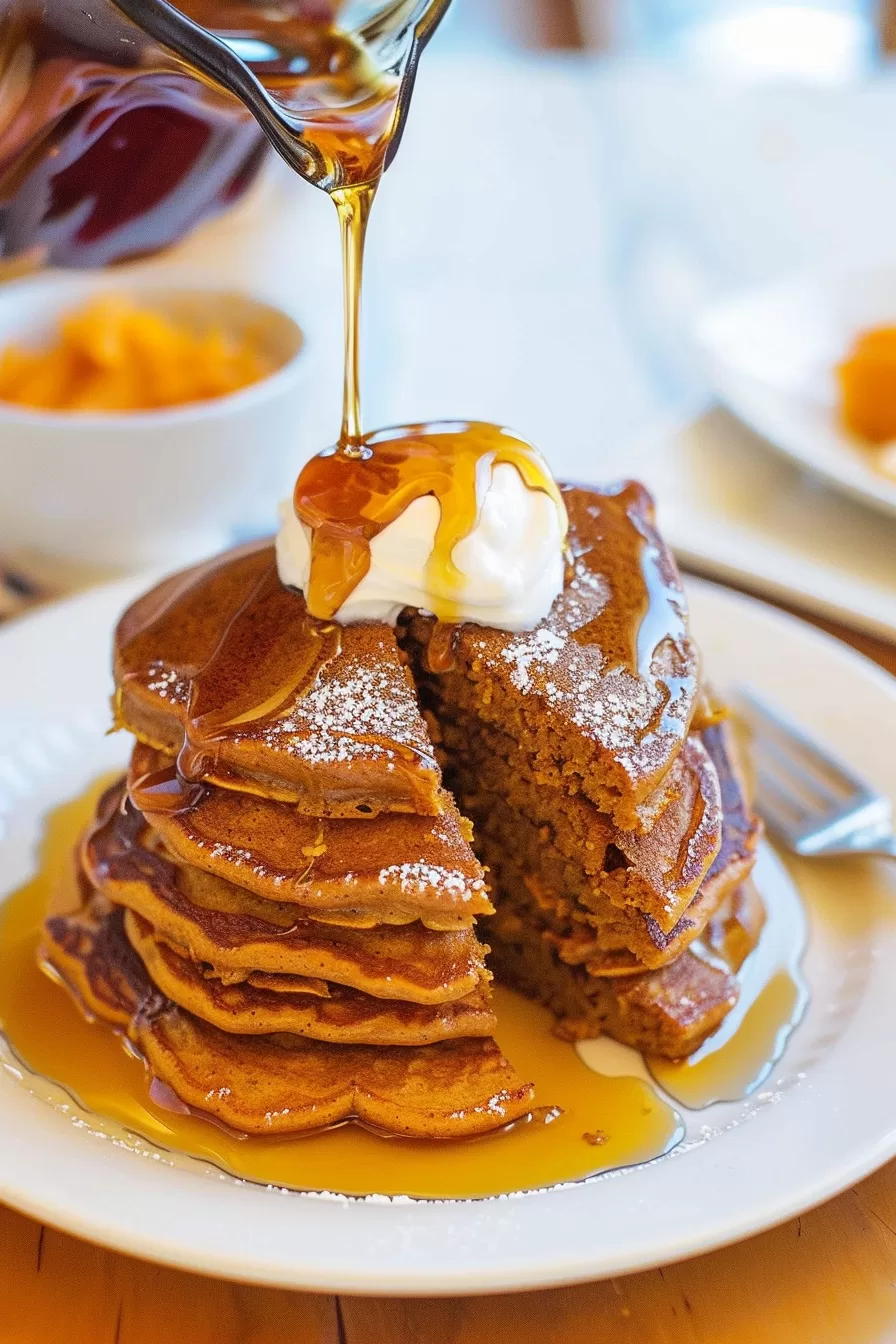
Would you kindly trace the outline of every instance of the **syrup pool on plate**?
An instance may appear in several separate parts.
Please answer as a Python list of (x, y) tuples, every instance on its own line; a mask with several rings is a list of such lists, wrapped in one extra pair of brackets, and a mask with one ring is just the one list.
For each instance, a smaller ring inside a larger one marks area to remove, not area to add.
[[(762, 895), (767, 917), (757, 946), (744, 963), (738, 977), (740, 992), (738, 1002), (717, 1031), (692, 1056), (679, 1062), (653, 1057), (647, 1061), (651, 1076), (674, 1101), (690, 1109), (704, 1108), (720, 1101), (738, 1101), (759, 1088), (783, 1053), (789, 1037), (804, 1015), (810, 996), (801, 968), (806, 935), (804, 910), (785, 867), (767, 850), (760, 850), (753, 878)], [(699, 939), (692, 947), (696, 954), (712, 959), (724, 956), (726, 948), (707, 949)]]

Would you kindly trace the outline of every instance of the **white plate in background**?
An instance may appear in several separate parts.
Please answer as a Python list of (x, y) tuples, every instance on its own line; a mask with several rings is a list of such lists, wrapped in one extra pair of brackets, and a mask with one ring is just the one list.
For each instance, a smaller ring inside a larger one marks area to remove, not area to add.
[[(56, 1100), (21, 1069), (0, 1064), (0, 1198), (35, 1217), (121, 1251), (212, 1274), (301, 1288), (374, 1294), (476, 1293), (590, 1280), (680, 1258), (756, 1233), (842, 1190), (896, 1154), (896, 1077), (888, 1066), (890, 1029), (896, 1010), (896, 873), (879, 861), (803, 862), (794, 869), (810, 918), (810, 942), (805, 971), (814, 998), (784, 1057), (758, 1094), (746, 1102), (708, 1108), (693, 1143), (654, 1163), (585, 1183), (514, 1197), (473, 1201), (358, 1200), (287, 1192), (236, 1181), (198, 1161), (173, 1157), (79, 1113), (68, 1096)], [(146, 583), (139, 580), (100, 589), (22, 620), (0, 633), (0, 897), (28, 878), (46, 811), (125, 758), (127, 742), (106, 735), (110, 633), (120, 610)], [(834, 640), (754, 601), (697, 582), (691, 586), (693, 624), (710, 673), (720, 686), (747, 681), (823, 737), (887, 794), (896, 798), (896, 682)], [(59, 650), (78, 649), (59, 678)]]
[(706, 359), (708, 379), (717, 398), (769, 443), (814, 474), (876, 508), (896, 515), (896, 480), (875, 468), (872, 452), (850, 437), (839, 424), (835, 367), (848, 354), (859, 332), (882, 325), (896, 325), (896, 265), (883, 264), (862, 268), (818, 270), (720, 302), (702, 316), (696, 331)]
[(667, 429), (644, 440), (626, 462), (626, 473), (644, 479), (656, 497), (660, 527), (681, 562), (708, 576), (720, 578), (892, 640), (896, 640), (896, 527), (891, 519), (831, 489), (780, 454), (725, 411), (717, 408), (693, 423)]

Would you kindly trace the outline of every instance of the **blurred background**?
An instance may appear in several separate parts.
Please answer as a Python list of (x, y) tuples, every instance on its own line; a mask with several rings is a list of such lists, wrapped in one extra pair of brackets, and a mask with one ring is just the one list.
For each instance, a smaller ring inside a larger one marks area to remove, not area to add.
[(456, 41), (472, 45), (484, 43), (537, 47), (639, 50), (732, 70), (772, 73), (802, 72), (818, 77), (859, 67), (890, 47), (893, 36), (893, 6), (885, 0), (821, 0), (807, 4), (781, 4), (744, 0), (481, 0), (459, 0), (450, 22)]
[[(694, 317), (714, 298), (805, 264), (896, 253), (891, 240), (896, 208), (893, 141), (896, 106), (888, 53), (896, 38), (896, 4), (871, 0), (822, 0), (798, 4), (742, 0), (455, 0), (438, 47), (469, 71), (478, 59), (492, 63), (491, 94), (476, 90), (478, 130), (503, 135), (502, 154), (513, 176), (528, 183), (530, 197), (552, 196), (555, 238), (541, 231), (542, 198), (536, 226), (519, 197), (504, 234), (526, 240), (526, 284), (534, 288), (543, 266), (563, 260), (570, 276), (566, 300), (584, 308), (584, 288), (594, 282), (591, 312), (565, 328), (588, 342), (593, 432), (619, 443), (650, 429), (654, 413), (698, 406), (707, 390), (691, 339)], [(564, 349), (553, 376), (566, 404), (583, 385), (573, 349)], [(534, 432), (565, 438), (578, 432), (556, 406), (545, 406)], [(490, 271), (510, 269), (506, 255), (479, 242)], [(534, 133), (544, 154), (528, 156), (525, 141)], [(488, 176), (487, 152), (473, 151), (478, 170)]]

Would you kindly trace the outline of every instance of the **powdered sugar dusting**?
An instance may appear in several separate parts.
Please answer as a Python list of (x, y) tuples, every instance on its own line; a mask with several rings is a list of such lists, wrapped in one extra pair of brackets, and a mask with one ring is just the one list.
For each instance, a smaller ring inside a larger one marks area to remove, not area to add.
[(382, 642), (379, 661), (344, 656), (326, 667), (311, 688), (298, 700), (286, 716), (262, 726), (261, 735), (271, 749), (287, 752), (311, 764), (337, 764), (359, 759), (380, 760), (392, 766), (402, 747), (429, 757), (430, 750), (424, 724), (413, 695), (391, 649)]
[(644, 734), (664, 706), (663, 689), (651, 685), (622, 668), (615, 668), (604, 674), (605, 657), (597, 646), (579, 643), (567, 633), (547, 625), (514, 639), (500, 651), (498, 658), (508, 668), (511, 683), (522, 695), (537, 697), (548, 707), (562, 712), (564, 717), (607, 751), (613, 753), (626, 771), (634, 776), (644, 765)]
[(388, 866), (381, 870), (377, 879), (381, 887), (397, 884), (404, 895), (422, 895), (433, 891), (447, 893), (458, 896), (464, 901), (469, 901), (473, 895), (485, 890), (485, 883), (480, 877), (472, 879), (459, 870), (445, 868), (439, 865), (422, 862), (407, 862)]
[[(663, 589), (651, 594), (650, 612), (638, 617), (649, 637), (659, 636), (650, 671), (615, 659), (611, 666), (602, 640), (584, 633), (604, 612), (613, 595), (613, 582), (630, 580), (630, 575), (613, 574), (614, 555), (597, 547), (580, 549), (573, 559), (571, 577), (548, 617), (533, 630), (514, 636), (475, 637), (469, 644), (480, 667), (507, 678), (517, 693), (536, 702), (561, 733), (574, 728), (611, 756), (632, 780), (663, 770), (674, 743), (682, 739), (688, 722), (698, 671), (696, 650), (683, 631), (683, 595), (673, 573), (663, 573)], [(646, 521), (639, 514), (632, 525), (645, 537), (645, 553), (662, 567), (664, 553)], [(574, 525), (570, 540), (574, 548), (579, 544)], [(601, 560), (607, 564), (607, 573), (601, 572)], [(632, 640), (640, 638), (635, 624)]]
[(164, 663), (157, 661), (150, 664), (147, 670), (148, 680), (148, 689), (157, 695), (161, 699), (171, 704), (185, 704), (189, 697), (190, 684), (188, 679), (178, 674), (176, 670), (167, 667)]
[(532, 632), (515, 638), (501, 653), (501, 657), (511, 665), (510, 678), (515, 687), (523, 693), (530, 693), (534, 688), (533, 674), (555, 665), (566, 640), (546, 627), (541, 627)]

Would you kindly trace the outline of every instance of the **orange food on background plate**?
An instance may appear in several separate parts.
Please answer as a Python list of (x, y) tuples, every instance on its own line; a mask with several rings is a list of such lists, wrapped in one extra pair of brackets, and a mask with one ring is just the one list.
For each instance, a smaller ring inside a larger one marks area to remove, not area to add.
[(217, 326), (200, 329), (119, 295), (104, 295), (62, 318), (52, 342), (36, 349), (11, 344), (0, 355), (0, 400), (35, 409), (90, 412), (142, 411), (174, 407), (224, 396), (256, 382), (274, 370), (250, 331), (237, 336)]
[(896, 439), (896, 326), (885, 326), (864, 331), (858, 335), (848, 356), (837, 368), (840, 396), (840, 412), (843, 425), (851, 433), (871, 444), (882, 444)]

